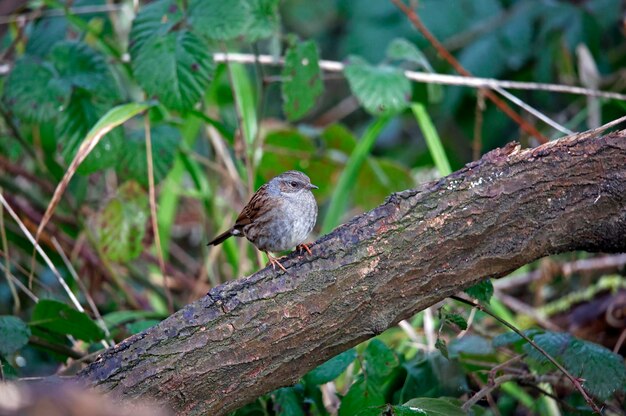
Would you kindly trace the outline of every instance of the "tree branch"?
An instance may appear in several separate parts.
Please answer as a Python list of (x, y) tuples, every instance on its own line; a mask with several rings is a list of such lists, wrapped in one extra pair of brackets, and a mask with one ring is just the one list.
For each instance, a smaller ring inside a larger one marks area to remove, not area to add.
[(546, 255), (574, 250), (614, 252), (626, 251), (626, 130), (600, 137), (588, 132), (523, 151), (513, 144), (496, 150), (444, 179), (392, 195), (384, 204), (348, 222), (312, 245), (313, 257), (293, 255), (283, 262), (290, 274), (264, 269), (253, 275), (212, 289), (207, 296), (189, 305), (156, 326), (109, 349), (78, 376), (85, 381), (124, 397), (150, 396), (180, 413), (221, 415), (239, 407), (262, 394), (297, 381), (303, 374), (335, 355), (371, 337), (423, 309), (488, 277), (500, 277), (523, 265)]

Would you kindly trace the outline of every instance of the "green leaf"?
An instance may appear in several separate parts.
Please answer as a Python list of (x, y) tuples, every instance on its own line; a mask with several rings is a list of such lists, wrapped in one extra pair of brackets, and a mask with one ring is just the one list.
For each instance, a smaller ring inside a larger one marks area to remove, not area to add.
[(322, 74), (319, 65), (319, 55), (316, 43), (312, 41), (298, 42), (287, 50), (285, 57), (285, 65), (282, 72), (283, 83), (282, 84), (283, 108), (289, 120), (295, 120), (300, 118), (306, 114), (315, 104), (317, 99), (323, 92)]
[(147, 320), (136, 321), (126, 325), (126, 328), (130, 334), (137, 334), (143, 331), (156, 325), (161, 321), (153, 319), (149, 319)]
[[(48, 206), (44, 219), (40, 227), (44, 226), (48, 219), (46, 219), (51, 209), (53, 209), (61, 196), (74, 173), (93, 152), (91, 162), (80, 172), (97, 170), (111, 165), (111, 158), (118, 157), (118, 153), (114, 150), (119, 142), (113, 137), (108, 141), (109, 145), (98, 146), (109, 133), (121, 124), (150, 107), (153, 103), (136, 103), (134, 102), (117, 106), (111, 109), (99, 119), (89, 131), (78, 147), (71, 161), (70, 166), (56, 190), (52, 200), (57, 202)], [(81, 111), (80, 106), (69, 113), (68, 117), (77, 112)]]
[(362, 410), (355, 414), (354, 416), (387, 416), (391, 415), (390, 410), (391, 406), (387, 405), (385, 406), (380, 406), (370, 407)]
[(337, 378), (356, 358), (357, 354), (355, 349), (350, 349), (327, 361), (311, 371), (305, 376), (307, 382), (316, 385), (324, 384)]
[[(57, 124), (57, 135), (62, 146), (61, 153), (65, 161), (69, 164), (75, 155), (84, 138), (90, 130), (107, 111), (110, 106), (94, 99), (91, 94), (82, 89), (75, 89), (67, 106), (61, 113), (59, 122)], [(97, 145), (80, 166), (77, 171), (82, 174), (88, 174), (116, 165), (119, 159), (120, 148), (123, 144), (123, 132), (122, 128), (116, 128), (102, 138)]]
[(383, 159), (379, 157), (370, 157), (359, 172), (355, 189), (367, 189), (369, 192), (355, 192), (353, 195), (353, 203), (364, 210), (368, 210), (373, 208), (380, 204), (380, 202), (394, 192), (405, 190), (413, 187), (414, 183), (409, 170), (400, 164), (388, 159)]
[(71, 89), (59, 80), (57, 72), (50, 64), (36, 61), (29, 58), (25, 58), (18, 61), (7, 79), (4, 91), (4, 101), (14, 114), (25, 121), (36, 123), (48, 121), (55, 117), (66, 104), (70, 96)]
[(587, 391), (593, 395), (603, 400), (608, 400), (613, 393), (618, 390), (623, 390), (626, 382), (626, 370), (623, 357), (600, 345), (591, 342), (578, 339), (573, 339), (567, 350), (563, 355), (563, 364), (574, 376), (584, 379), (584, 386)]
[(368, 377), (373, 377), (381, 379), (390, 374), (399, 364), (399, 360), (395, 353), (381, 341), (377, 339), (373, 339), (368, 344), (364, 353), (364, 358), (366, 362), (366, 369)]
[[(498, 335), (492, 339), (492, 347), (497, 348), (512, 345), (512, 344), (526, 342), (521, 336), (514, 332), (509, 332)], [(540, 333), (544, 333), (544, 331), (539, 329), (527, 329), (529, 330), (522, 331), (526, 336), (532, 339), (535, 335)]]
[(433, 69), (425, 56), (416, 46), (405, 39), (399, 38), (395, 38), (389, 45), (386, 51), (386, 55), (389, 59), (396, 60), (402, 60), (414, 63), (427, 70), (433, 73)]
[(344, 126), (340, 124), (332, 124), (326, 128), (321, 135), (324, 144), (327, 148), (340, 151), (346, 155), (351, 155), (355, 147), (356, 147), (357, 141), (353, 133)]
[(154, 38), (162, 36), (170, 32), (171, 29), (181, 21), (183, 14), (181, 9), (174, 0), (160, 0), (143, 6), (133, 21), (132, 28), (130, 34), (130, 42), (129, 47), (131, 56), (135, 57), (143, 47), (145, 43)]
[(480, 282), (473, 286), (466, 289), (465, 292), (471, 297), (478, 300), (480, 303), (487, 304), (489, 303), (494, 291), (493, 285), (491, 280), (487, 279)]
[(255, 401), (244, 406), (229, 414), (229, 416), (268, 416), (268, 412), (266, 409), (266, 401), (264, 398), (260, 398)]
[(231, 0), (227, 1), (219, 0), (191, 0), (189, 6), (188, 14), (190, 23), (197, 32), (212, 39), (221, 40), (225, 40), (232, 39), (244, 34), (251, 21), (250, 10), (248, 2), (244, 0)]
[(376, 384), (371, 382), (366, 382), (361, 376), (350, 388), (347, 394), (342, 399), (338, 414), (340, 416), (351, 416), (356, 414), (366, 408), (376, 406), (381, 406), (385, 404), (385, 399), (382, 393)]
[(429, 416), (466, 416), (467, 414), (462, 408), (460, 400), (453, 398), (432, 398), (423, 397), (412, 399), (405, 403), (404, 406), (424, 413)]
[(73, 41), (65, 41), (56, 44), (50, 54), (50, 59), (59, 73), (60, 81), (66, 84), (68, 88), (79, 87), (96, 95), (99, 100), (104, 100), (111, 101), (119, 98), (117, 85), (103, 56), (99, 54), (84, 43)]
[(36, 20), (31, 23), (31, 28), (26, 45), (25, 55), (32, 56), (37, 56), (42, 58), (49, 54), (55, 44), (60, 41), (64, 40), (67, 32), (68, 22), (64, 16), (51, 16), (49, 17), (43, 17)]
[(16, 379), (18, 378), (18, 374), (15, 368), (0, 354), (0, 365), (2, 368), (2, 372), (4, 376), (4, 380), (11, 380)]
[(266, 38), (278, 32), (280, 28), (280, 16), (278, 12), (278, 8), (279, 0), (248, 0), (248, 4), (250, 8), (250, 12), (251, 20), (245, 34), (249, 41), (255, 41), (259, 39)]
[(448, 348), (447, 344), (445, 340), (439, 337), (438, 337), (435, 343), (435, 347), (441, 354), (441, 355), (447, 359), (449, 359), (449, 355)]
[(423, 410), (416, 407), (404, 406), (399, 405), (397, 406), (392, 406), (390, 414), (394, 416), (418, 416), (422, 415), (427, 416), (429, 415)]
[(304, 413), (300, 405), (300, 401), (294, 387), (288, 387), (276, 390), (273, 395), (276, 415), (283, 416), (304, 416)]
[[(622, 357), (599, 345), (578, 339), (566, 333), (545, 332), (534, 336), (533, 341), (558, 362), (564, 366), (573, 376), (584, 380), (583, 385), (588, 392), (604, 401), (617, 390), (622, 388), (626, 382), (626, 368)], [(528, 355), (528, 361), (538, 372), (544, 372), (555, 369), (553, 364), (548, 361), (546, 357), (529, 344), (524, 344), (523, 349)]]
[(367, 129), (351, 154), (332, 194), (331, 201), (322, 225), (322, 233), (328, 233), (339, 224), (341, 216), (347, 209), (350, 195), (363, 164), (366, 160), (369, 153), (379, 135), (388, 122), (389, 118), (383, 117), (374, 121)]
[(0, 356), (7, 357), (14, 353), (27, 344), (31, 333), (30, 329), (20, 318), (13, 316), (0, 316)]
[(407, 373), (407, 377), (400, 393), (399, 402), (403, 402), (416, 397), (430, 397), (449, 396), (461, 394), (469, 391), (466, 376), (464, 371), (461, 367), (457, 360), (448, 360), (438, 352), (425, 355), (419, 355), (414, 359), (409, 362), (404, 363), (403, 366)]
[(206, 89), (212, 76), (214, 69), (212, 58), (208, 51), (207, 46), (192, 32), (184, 31), (172, 32), (151, 38), (144, 43), (140, 49), (133, 49), (136, 53), (132, 56), (133, 72), (139, 83), (149, 96), (158, 98), (164, 105), (176, 110), (183, 111), (191, 109)]
[(466, 330), (468, 326), (467, 322), (463, 316), (459, 314), (453, 313), (447, 311), (442, 309), (441, 311), (442, 317), (446, 322), (450, 324), (455, 325), (462, 330)]
[(36, 305), (31, 318), (30, 326), (45, 331), (61, 335), (69, 335), (81, 340), (88, 342), (95, 342), (104, 338), (104, 333), (100, 327), (84, 313), (78, 311), (63, 303), (52, 300), (40, 300)]
[[(133, 179), (148, 188), (148, 177), (145, 134), (145, 129), (134, 131), (122, 145), (117, 171), (125, 179)], [(168, 125), (156, 125), (151, 128), (151, 141), (152, 145), (154, 176), (155, 184), (158, 184), (169, 172), (173, 164), (180, 142), (180, 134), (179, 130)]]
[(478, 335), (469, 334), (459, 338), (455, 338), (450, 344), (448, 348), (450, 357), (457, 358), (460, 354), (475, 355), (491, 355), (494, 351), (490, 342), (490, 341)]
[(360, 58), (353, 56), (349, 58), (350, 63), (346, 67), (344, 71), (349, 83), (351, 90), (361, 105), (369, 112), (373, 115), (389, 115), (401, 112), (408, 106), (411, 95), (411, 85), (409, 81), (399, 69), (384, 65), (375, 67), (370, 65)]
[(145, 192), (137, 183), (130, 181), (120, 187), (117, 196), (108, 202), (104, 208), (98, 215), (95, 221), (96, 234), (98, 238), (97, 242), (102, 253), (107, 259), (117, 262), (127, 262), (137, 257), (143, 249), (143, 238), (145, 234), (148, 215), (148, 200)]
[(142, 320), (149, 318), (165, 318), (160, 314), (154, 311), (136, 310), (138, 311), (130, 310), (125, 311), (117, 311), (111, 312), (103, 316), (103, 319), (107, 327), (111, 330), (117, 326), (131, 321)]

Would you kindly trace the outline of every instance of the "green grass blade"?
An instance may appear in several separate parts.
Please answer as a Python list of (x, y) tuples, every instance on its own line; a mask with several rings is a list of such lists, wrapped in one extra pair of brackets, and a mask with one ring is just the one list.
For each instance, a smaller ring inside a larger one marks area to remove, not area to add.
[(424, 105), (420, 103), (411, 103), (411, 109), (424, 135), (430, 153), (441, 176), (446, 176), (452, 173), (450, 165), (439, 136), (429, 115), (428, 114)]
[(151, 107), (154, 104), (150, 102), (134, 102), (116, 106), (103, 115), (91, 129), (81, 143), (73, 159), (65, 173), (61, 181), (56, 188), (52, 198), (47, 207), (42, 220), (38, 227), (35, 240), (39, 240), (41, 233), (51, 218), (53, 213), (69, 183), (79, 166), (107, 133), (116, 127)]
[(359, 172), (377, 138), (390, 119), (390, 117), (381, 117), (373, 122), (367, 129), (351, 154), (341, 175), (331, 197), (331, 201), (322, 226), (322, 233), (328, 233), (339, 224), (342, 214), (346, 211), (353, 186), (356, 183)]
[[(159, 195), (157, 218), (164, 260), (168, 258), (171, 232), (175, 217), (180, 197), (180, 186), (183, 176), (186, 171), (186, 166), (180, 154), (178, 154), (170, 171), (162, 183)], [(183, 146), (192, 147), (197, 137), (202, 124), (202, 119), (190, 115), (181, 129), (181, 133)]]
[(253, 86), (248, 75), (244, 65), (235, 63), (229, 63), (229, 68), (231, 76), (231, 80), (238, 112), (241, 117), (242, 128), (244, 137), (249, 149), (254, 142), (257, 132), (257, 125), (256, 102)]

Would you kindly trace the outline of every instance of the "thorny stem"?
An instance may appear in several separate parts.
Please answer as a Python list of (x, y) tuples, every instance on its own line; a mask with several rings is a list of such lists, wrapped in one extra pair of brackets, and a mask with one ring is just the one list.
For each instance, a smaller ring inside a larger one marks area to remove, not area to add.
[[(391, 0), (407, 17), (413, 25), (429, 42), (436, 50), (440, 56), (450, 64), (460, 74), (464, 76), (472, 76), (470, 72), (465, 69), (458, 61), (434, 36), (425, 26), (417, 14), (410, 7), (406, 5), (400, 0)], [(492, 91), (487, 89), (482, 89), (484, 95), (488, 98), (506, 114), (518, 124), (525, 131), (529, 134), (537, 138), (538, 141), (543, 144), (548, 142), (548, 139), (543, 135), (533, 126), (527, 122)]]
[(579, 380), (570, 373), (550, 355), (530, 338), (514, 326), (505, 320), (499, 317), (487, 308), (475, 302), (453, 295), (450, 298), (474, 307), (489, 315), (513, 331), (527, 342), (540, 353), (567, 377), (581, 394), (587, 403), (588, 403), (595, 413), (601, 414), (601, 409), (597, 406), (581, 384)]
[(504, 375), (492, 380), (484, 387), (479, 391), (474, 394), (469, 400), (465, 402), (462, 406), (463, 411), (467, 412), (484, 397), (500, 386), (501, 384), (518, 379), (520, 377), (517, 375), (507, 374), (509, 375)]

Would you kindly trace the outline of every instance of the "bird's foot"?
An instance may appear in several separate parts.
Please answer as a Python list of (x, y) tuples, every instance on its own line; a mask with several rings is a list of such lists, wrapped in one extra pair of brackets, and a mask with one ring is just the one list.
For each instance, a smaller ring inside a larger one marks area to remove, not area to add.
[(300, 244), (301, 245), (296, 246), (296, 250), (301, 254), (305, 251), (310, 255), (312, 255), (312, 252), (308, 245), (304, 243)]
[(276, 270), (276, 265), (278, 265), (278, 267), (286, 273), (288, 273), (285, 267), (280, 263), (278, 259), (274, 257), (267, 252), (266, 251), (267, 258), (268, 256), (269, 261), (272, 266), (273, 270)]

